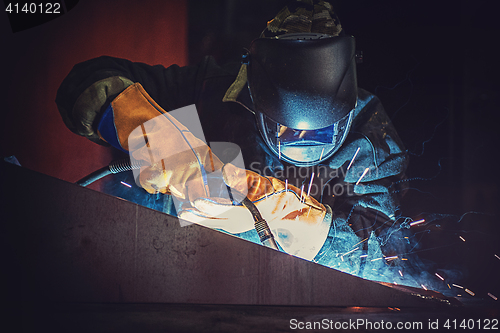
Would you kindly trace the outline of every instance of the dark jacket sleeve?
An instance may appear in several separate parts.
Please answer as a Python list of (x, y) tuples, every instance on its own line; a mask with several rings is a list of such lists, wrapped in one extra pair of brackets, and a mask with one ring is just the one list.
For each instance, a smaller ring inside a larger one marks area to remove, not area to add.
[(57, 92), (56, 103), (67, 126), (71, 128), (74, 123), (71, 111), (75, 102), (83, 91), (97, 81), (114, 76), (122, 76), (134, 82), (139, 82), (153, 99), (163, 108), (168, 111), (196, 103), (203, 79), (210, 72), (216, 70), (216, 64), (212, 57), (206, 57), (200, 64), (196, 65), (181, 67), (173, 65), (166, 68), (161, 65), (152, 66), (142, 63), (107, 56), (103, 56), (75, 65), (68, 75), (63, 81)]
[(373, 230), (378, 236), (383, 231), (399, 226), (402, 221), (398, 215), (400, 207), (400, 200), (408, 185), (405, 174), (408, 163), (408, 155), (395, 129), (377, 97), (364, 91), (360, 91), (359, 103), (351, 132), (343, 147), (331, 162), (333, 168), (341, 168), (342, 172), (340, 176), (342, 180), (336, 189), (334, 199), (330, 196), (332, 209), (336, 212), (336, 217), (347, 222), (360, 238), (366, 239)]

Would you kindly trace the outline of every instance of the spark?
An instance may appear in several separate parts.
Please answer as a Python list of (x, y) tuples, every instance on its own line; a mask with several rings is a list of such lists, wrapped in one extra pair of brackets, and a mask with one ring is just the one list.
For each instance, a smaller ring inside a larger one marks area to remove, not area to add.
[(490, 293), (487, 293), (489, 297), (490, 297), (496, 301), (497, 301), (497, 297)]
[(355, 158), (356, 158), (357, 155), (360, 150), (360, 147), (358, 147), (352, 159), (351, 160), (350, 164), (348, 165), (347, 170), (349, 170), (353, 163)]
[(500, 260), (500, 257), (496, 254), (495, 253), (495, 257)]
[(365, 255), (361, 255), (360, 258), (365, 258), (369, 255), (366, 254)]
[(462, 286), (454, 284), (451, 285), (458, 288), (464, 289)]
[(354, 245), (355, 246), (366, 241), (367, 240), (369, 239), (367, 238), (365, 238), (365, 239), (359, 242)]
[(436, 276), (443, 281), (444, 281), (444, 278), (437, 273), (435, 273)]
[(375, 261), (380, 260), (385, 258), (382, 257), (380, 258), (373, 259), (371, 260), (372, 262)]
[(410, 222), (410, 226), (412, 226), (420, 224), (425, 222), (425, 219), (420, 219), (422, 220), (415, 221), (411, 223)]
[(356, 183), (356, 185), (358, 185), (362, 179), (366, 174), (369, 170), (369, 168), (366, 168), (361, 176)]
[(132, 188), (132, 186), (127, 183), (123, 181), (120, 182), (120, 183), (130, 188)]
[(288, 188), (288, 181), (286, 178), (285, 183), (285, 192), (287, 192)]
[(281, 159), (281, 143), (278, 139), (278, 145), (279, 155), (279, 159)]
[(394, 260), (398, 258), (397, 254), (396, 256), (387, 257), (385, 258), (387, 261)]
[(304, 200), (302, 199), (306, 200), (304, 199), (306, 198), (303, 198), (304, 184), (302, 184), (301, 189), (300, 201), (302, 202)]
[(421, 283), (422, 288), (426, 290), (429, 290), (422, 284)]
[(340, 256), (342, 257), (351, 253), (359, 249), (359, 247), (356, 248)]
[(321, 153), (320, 156), (319, 160), (321, 161), (324, 151), (325, 148), (323, 148)]
[(465, 239), (461, 236), (459, 236), (460, 239), (465, 242)]
[(402, 278), (403, 276), (403, 274), (401, 270), (399, 270), (399, 273)]
[(314, 177), (314, 171), (311, 176), (310, 182), (308, 188), (307, 196), (311, 195), (310, 194), (310, 192), (312, 184)]
[(471, 296), (475, 296), (475, 293), (470, 290), (466, 288), (465, 291), (471, 295)]
[(451, 287), (448, 283), (447, 285), (449, 288), (450, 290), (451, 288)]

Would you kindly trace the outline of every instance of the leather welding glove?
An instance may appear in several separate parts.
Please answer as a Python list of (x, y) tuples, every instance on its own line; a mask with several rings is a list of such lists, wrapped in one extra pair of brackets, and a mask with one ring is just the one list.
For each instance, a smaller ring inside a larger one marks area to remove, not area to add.
[[(128, 151), (133, 159), (146, 162), (146, 166), (141, 167), (139, 175), (140, 185), (151, 193), (160, 192), (169, 193), (192, 207), (181, 214), (181, 218), (211, 227), (219, 227), (233, 233), (250, 230), (254, 227), (254, 221), (248, 210), (241, 206), (233, 206), (231, 201), (210, 194), (207, 175), (221, 169), (223, 165), (204, 142), (196, 137), (180, 122), (164, 110), (147, 94), (138, 82), (127, 88), (115, 98), (102, 116), (98, 129), (100, 137), (118, 148)], [(236, 193), (240, 193), (254, 202), (264, 218), (277, 235), (277, 241), (286, 252), (311, 260), (323, 245), (329, 230), (331, 219), (326, 207), (293, 186), (286, 187), (285, 183), (275, 178), (267, 178), (227, 163), (219, 179)], [(213, 224), (215, 219), (218, 224)]]
[[(255, 205), (268, 224), (276, 240), (285, 252), (311, 261), (322, 247), (328, 234), (332, 219), (331, 209), (321, 204), (317, 200), (295, 187), (275, 178), (261, 176), (256, 173), (236, 167), (231, 164), (226, 164), (223, 169), (224, 182), (234, 191), (241, 192), (248, 192), (247, 196)], [(212, 198), (199, 198), (193, 202), (193, 207), (187, 208), (179, 212), (179, 217), (185, 220), (203, 225), (208, 227), (222, 229), (231, 233), (241, 233), (253, 229), (255, 223), (251, 214), (245, 206), (233, 206), (231, 200), (211, 197)]]
[(71, 114), (71, 126), (68, 125), (68, 119), (64, 119), (70, 129), (78, 134), (86, 137), (95, 142), (99, 142), (99, 137), (95, 129), (98, 126), (94, 123), (104, 111), (109, 102), (125, 89), (134, 83), (125, 77), (114, 76), (96, 82), (89, 87), (79, 96), (74, 105)]
[(99, 137), (118, 148), (129, 152), (131, 159), (142, 163), (138, 177), (141, 186), (150, 193), (160, 192), (174, 195), (177, 199), (192, 201), (196, 198), (210, 196), (206, 180), (206, 174), (222, 168), (223, 164), (211, 151), (204, 141), (197, 138), (186, 127), (165, 111), (150, 97), (139, 83), (135, 83), (127, 88), (113, 100), (103, 115), (98, 128)]

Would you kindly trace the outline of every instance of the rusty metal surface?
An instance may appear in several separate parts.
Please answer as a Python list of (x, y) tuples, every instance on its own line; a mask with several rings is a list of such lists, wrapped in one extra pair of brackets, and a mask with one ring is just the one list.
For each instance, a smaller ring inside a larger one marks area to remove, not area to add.
[(365, 280), (197, 225), (181, 227), (177, 218), (101, 193), (2, 162), (2, 258), (8, 267), (12, 296), (35, 297), (49, 301), (64, 302), (173, 303), (289, 305), (398, 307), (440, 305), (448, 302), (425, 299), (414, 294)]

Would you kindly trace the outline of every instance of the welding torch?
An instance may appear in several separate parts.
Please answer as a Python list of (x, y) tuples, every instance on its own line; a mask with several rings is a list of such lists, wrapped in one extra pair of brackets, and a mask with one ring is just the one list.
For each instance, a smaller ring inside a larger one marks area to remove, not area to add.
[(262, 217), (256, 206), (253, 203), (247, 196), (241, 201), (242, 205), (246, 207), (251, 213), (255, 223), (254, 226), (257, 233), (262, 244), (266, 246), (274, 249), (279, 251), (278, 246), (270, 229), (266, 221)]
[(251, 214), (254, 221), (254, 227), (257, 233), (262, 244), (266, 246), (274, 249), (280, 251), (277, 244), (267, 222), (263, 218), (258, 209), (252, 201), (247, 197), (226, 185), (230, 196), (233, 202), (240, 202), (243, 206), (247, 208)]
[[(267, 223), (263, 218), (258, 209), (252, 201), (242, 194), (226, 185), (230, 196), (232, 197), (233, 202), (238, 202), (249, 210), (254, 221), (254, 226), (257, 233), (262, 244), (279, 251), (279, 248)], [(136, 169), (140, 169), (143, 164), (137, 161), (133, 163), (128, 159), (124, 159), (111, 162), (110, 164), (96, 171), (77, 181), (76, 184), (85, 187), (98, 180), (106, 176)]]

